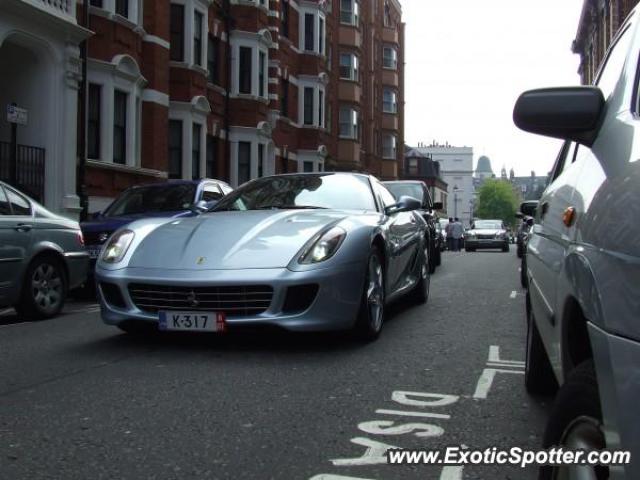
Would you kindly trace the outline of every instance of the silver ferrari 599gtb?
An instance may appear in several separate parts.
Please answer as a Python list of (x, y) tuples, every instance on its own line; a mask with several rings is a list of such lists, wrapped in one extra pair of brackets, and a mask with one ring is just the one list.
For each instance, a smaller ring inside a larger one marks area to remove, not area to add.
[(295, 331), (353, 330), (362, 339), (375, 339), (383, 327), (385, 304), (409, 293), (417, 302), (426, 302), (429, 294), (428, 247), (425, 237), (428, 225), (414, 210), (420, 208), (420, 201), (404, 196), (397, 201), (377, 179), (369, 175), (344, 173), (311, 173), (272, 176), (253, 180), (228, 195), (209, 211), (192, 218), (154, 218), (136, 221), (115, 232), (102, 249), (96, 268), (103, 320), (128, 332), (139, 332), (151, 329), (219, 332), (236, 327), (267, 325)]

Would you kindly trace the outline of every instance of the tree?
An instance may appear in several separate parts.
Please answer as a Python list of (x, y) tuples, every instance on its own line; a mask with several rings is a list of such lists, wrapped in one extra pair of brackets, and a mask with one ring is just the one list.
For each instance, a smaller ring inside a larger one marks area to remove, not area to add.
[(501, 219), (508, 225), (515, 225), (515, 216), (518, 206), (518, 200), (510, 183), (502, 180), (492, 179), (487, 179), (480, 189), (478, 197), (478, 203), (476, 211), (477, 217), (487, 219)]

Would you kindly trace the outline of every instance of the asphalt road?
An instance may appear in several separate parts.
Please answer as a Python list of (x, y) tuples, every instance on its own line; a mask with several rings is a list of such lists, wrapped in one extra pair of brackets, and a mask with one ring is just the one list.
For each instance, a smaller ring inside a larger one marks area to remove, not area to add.
[(367, 346), (333, 335), (248, 334), (220, 336), (164, 336), (140, 341), (102, 324), (94, 305), (70, 304), (58, 319), (23, 324), (10, 313), (0, 314), (0, 479), (22, 479), (304, 479), (327, 480), (351, 477), (365, 479), (534, 479), (536, 471), (502, 466), (467, 466), (462, 469), (432, 465), (392, 466), (380, 463), (380, 448), (440, 449), (453, 444), (470, 448), (507, 447), (538, 448), (547, 413), (544, 399), (529, 398), (522, 387), (525, 333), (524, 298), (518, 282), (518, 261), (513, 247), (511, 252), (444, 253), (443, 265), (432, 278), (431, 297), (426, 306), (396, 305), (390, 311), (380, 340)]

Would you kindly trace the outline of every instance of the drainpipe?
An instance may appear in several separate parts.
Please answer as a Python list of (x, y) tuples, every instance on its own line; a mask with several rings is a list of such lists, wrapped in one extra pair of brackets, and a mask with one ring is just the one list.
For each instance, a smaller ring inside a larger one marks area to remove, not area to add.
[[(232, 87), (232, 78), (231, 65), (232, 61), (231, 44), (230, 40), (232, 24), (230, 0), (223, 0), (223, 14), (225, 26), (225, 30), (227, 38), (225, 54), (226, 74), (227, 80), (225, 100), (224, 122), (225, 134), (225, 158), (230, 169), (231, 162), (230, 138), (230, 91)], [(229, 181), (230, 179), (230, 171), (229, 169)]]
[[(87, 37), (83, 42), (81, 46), (82, 77), (80, 93), (81, 110), (80, 119), (81, 128), (82, 133), (78, 147), (78, 161), (76, 183), (76, 188), (80, 203), (80, 221), (85, 221), (88, 216), (88, 199), (85, 182), (86, 161), (88, 154), (88, 78), (87, 74), (88, 46), (89, 38)], [(89, 30), (89, 0), (84, 0), (83, 7), (83, 26)]]

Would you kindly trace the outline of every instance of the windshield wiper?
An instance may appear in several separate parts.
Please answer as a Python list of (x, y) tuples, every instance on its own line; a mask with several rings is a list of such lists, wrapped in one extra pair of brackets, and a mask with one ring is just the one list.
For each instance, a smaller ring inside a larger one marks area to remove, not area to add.
[(328, 209), (325, 207), (314, 206), (308, 205), (268, 205), (266, 206), (262, 206), (252, 209), (255, 210), (261, 210), (280, 209), (284, 210), (291, 209), (297, 209), (301, 210), (308, 209)]

